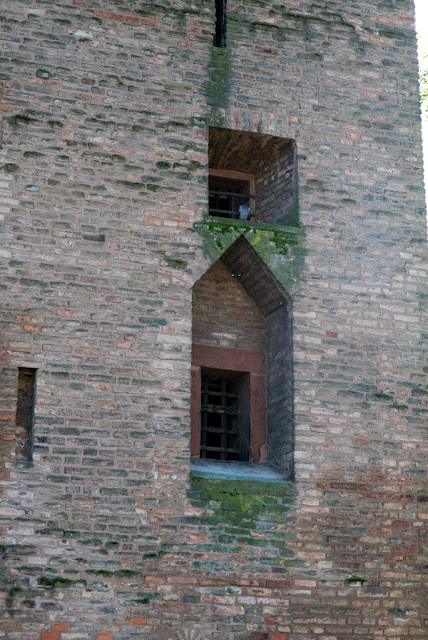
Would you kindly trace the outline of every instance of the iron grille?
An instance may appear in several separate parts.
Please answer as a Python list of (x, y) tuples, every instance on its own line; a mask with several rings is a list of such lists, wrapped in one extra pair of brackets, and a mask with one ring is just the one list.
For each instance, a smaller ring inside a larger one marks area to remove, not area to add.
[(222, 460), (248, 460), (249, 436), (249, 426), (240, 412), (242, 391), (237, 383), (224, 377), (211, 377), (203, 374), (202, 378), (201, 401), (201, 458), (208, 458)]
[(241, 204), (249, 204), (250, 198), (255, 199), (254, 194), (249, 194), (237, 193), (213, 190), (209, 190), (209, 214), (216, 216), (234, 219), (238, 219), (238, 209)]

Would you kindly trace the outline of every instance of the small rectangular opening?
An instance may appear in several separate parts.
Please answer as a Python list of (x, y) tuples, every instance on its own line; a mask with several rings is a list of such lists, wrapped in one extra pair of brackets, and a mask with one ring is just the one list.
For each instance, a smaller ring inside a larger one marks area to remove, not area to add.
[(34, 411), (36, 391), (36, 377), (37, 369), (20, 367), (18, 371), (18, 384), (17, 405), (15, 425), (16, 427), (16, 461), (32, 461), (33, 457), (33, 433)]
[[(253, 175), (242, 172), (221, 170), (209, 170), (209, 214), (211, 215), (235, 219), (247, 219), (253, 215), (255, 207), (254, 180)], [(251, 213), (248, 217), (243, 218), (240, 207), (247, 204), (250, 207)]]
[(207, 369), (203, 368), (201, 382), (201, 437), (200, 458), (223, 460), (248, 461), (250, 446), (250, 416), (249, 393), (249, 374)]

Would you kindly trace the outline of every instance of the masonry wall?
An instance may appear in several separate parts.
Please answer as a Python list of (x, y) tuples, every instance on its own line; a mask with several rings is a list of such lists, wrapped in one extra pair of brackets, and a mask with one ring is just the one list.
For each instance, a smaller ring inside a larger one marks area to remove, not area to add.
[(254, 302), (246, 292), (239, 281), (239, 274), (232, 274), (222, 262), (216, 262), (209, 270), (195, 285), (193, 291), (193, 343), (207, 346), (258, 351), (265, 352), (266, 348), (266, 321)]
[(255, 178), (255, 188), (257, 199), (256, 219), (267, 223), (288, 225), (295, 223), (298, 217), (298, 181), (297, 150), (292, 141), (279, 157), (270, 162)]
[[(422, 551), (423, 528), (426, 523), (426, 474), (423, 437), (426, 420), (426, 365), (423, 360), (424, 332), (425, 224), (413, 4), (410, 0), (335, 2), (228, 2), (228, 49), (213, 49), (214, 7), (209, 2), (176, 0), (154, 5), (147, 2), (14, 0), (1, 6), (3, 114), (1, 160), (1, 353), (2, 555), (3, 636), (15, 640), (98, 640), (189, 637), (235, 640), (337, 640), (387, 638), (414, 640), (427, 636)], [(189, 480), (192, 286), (242, 233), (294, 299), (295, 484), (259, 486)], [(222, 229), (202, 220), (207, 211), (208, 126), (265, 133), (296, 141), (299, 157), (299, 219), (303, 235), (241, 225)], [(33, 464), (14, 462), (18, 367), (38, 368)]]

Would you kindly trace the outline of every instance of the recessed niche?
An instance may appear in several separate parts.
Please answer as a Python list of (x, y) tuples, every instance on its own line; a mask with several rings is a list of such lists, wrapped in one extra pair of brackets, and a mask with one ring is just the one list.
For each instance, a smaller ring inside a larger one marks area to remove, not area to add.
[[(296, 144), (294, 140), (259, 133), (255, 133), (212, 127), (209, 134), (209, 215), (231, 219), (248, 219), (252, 222), (280, 225), (294, 225), (298, 223), (298, 193)], [(250, 218), (245, 215), (249, 208), (243, 207), (244, 215), (238, 213), (241, 204), (249, 205), (252, 213)]]
[(290, 297), (245, 239), (241, 235), (195, 284), (193, 290), (191, 434), (191, 457), (228, 462), (253, 462), (270, 464), (285, 477), (291, 477), (293, 466), (293, 423), (292, 302)]
[(34, 412), (36, 389), (36, 376), (37, 370), (32, 368), (20, 367), (18, 371), (17, 405), (15, 425), (16, 427), (16, 442), (15, 451), (16, 461), (23, 461), (28, 462), (32, 461), (33, 453), (33, 432)]

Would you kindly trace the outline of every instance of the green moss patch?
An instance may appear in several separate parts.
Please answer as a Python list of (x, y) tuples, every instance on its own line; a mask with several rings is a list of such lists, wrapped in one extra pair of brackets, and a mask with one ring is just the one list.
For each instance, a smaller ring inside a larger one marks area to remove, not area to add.
[(303, 268), (306, 251), (304, 245), (305, 235), (302, 226), (284, 226), (236, 220), (228, 220), (212, 216), (207, 216), (201, 221), (196, 223), (192, 229), (202, 236), (204, 255), (212, 265), (242, 234), (288, 292), (292, 295), (299, 285)]
[(269, 547), (276, 550), (274, 561), (283, 564), (284, 558), (293, 555), (286, 545), (289, 535), (287, 531), (287, 515), (295, 494), (293, 482), (273, 482), (256, 480), (203, 477), (192, 475), (190, 479), (189, 497), (192, 505), (201, 509), (202, 513), (197, 519), (198, 524), (208, 528), (210, 541), (204, 548), (213, 552), (229, 551), (235, 553), (248, 552), (249, 547)]

